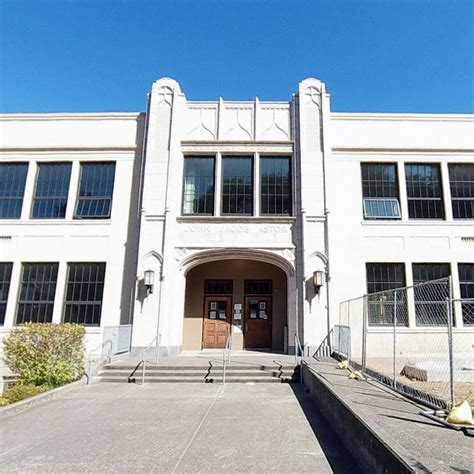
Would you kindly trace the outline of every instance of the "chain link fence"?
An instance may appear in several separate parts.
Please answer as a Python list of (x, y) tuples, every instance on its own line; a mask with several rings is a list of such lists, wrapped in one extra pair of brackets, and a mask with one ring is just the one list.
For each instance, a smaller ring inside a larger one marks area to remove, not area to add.
[(452, 298), (451, 278), (445, 278), (408, 287), (374, 293), (340, 303), (339, 322), (333, 330), (333, 343), (335, 352), (349, 360), (351, 366), (403, 393), (433, 407), (446, 408), (448, 403), (465, 400), (474, 405), (474, 300), (460, 300)]

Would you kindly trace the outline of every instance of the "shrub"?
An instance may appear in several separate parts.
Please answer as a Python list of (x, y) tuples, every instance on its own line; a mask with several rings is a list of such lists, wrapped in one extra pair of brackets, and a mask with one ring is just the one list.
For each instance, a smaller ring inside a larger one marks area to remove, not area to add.
[(44, 385), (59, 386), (76, 380), (84, 373), (84, 340), (85, 330), (83, 326), (75, 324), (27, 323), (13, 331), (4, 341), (4, 351), (7, 363), (12, 371), (19, 376), (20, 386), (30, 384), (38, 386)]
[(19, 401), (46, 391), (50, 389), (51, 387), (44, 385), (37, 386), (30, 384), (18, 384), (6, 390), (0, 398), (0, 406), (2, 406), (15, 402)]

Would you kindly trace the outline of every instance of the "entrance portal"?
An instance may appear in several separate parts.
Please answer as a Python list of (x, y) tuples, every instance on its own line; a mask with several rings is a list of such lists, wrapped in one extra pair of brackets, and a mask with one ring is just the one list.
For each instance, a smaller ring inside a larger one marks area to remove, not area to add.
[(229, 334), (232, 334), (232, 348), (236, 350), (243, 349), (262, 349), (283, 351), (284, 347), (285, 327), (287, 323), (287, 278), (285, 272), (278, 267), (269, 263), (242, 259), (238, 260), (231, 259), (204, 263), (189, 270), (186, 276), (186, 287), (182, 349), (187, 350), (214, 348), (224, 348)]

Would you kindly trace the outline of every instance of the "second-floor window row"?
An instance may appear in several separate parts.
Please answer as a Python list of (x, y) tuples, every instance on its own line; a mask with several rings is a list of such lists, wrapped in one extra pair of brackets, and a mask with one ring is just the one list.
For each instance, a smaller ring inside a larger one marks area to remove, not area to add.
[[(404, 168), (406, 187), (406, 194), (409, 219), (437, 219), (441, 220), (446, 218), (441, 171), (439, 163), (405, 163)], [(361, 168), (363, 207), (363, 214), (365, 219), (401, 219), (399, 187), (396, 163), (362, 163)], [(454, 219), (474, 219), (474, 164), (467, 163), (465, 164), (448, 164), (449, 178), (449, 188), (451, 195), (452, 214)]]
[[(82, 162), (80, 166), (79, 187), (73, 215), (74, 219), (105, 219), (110, 218), (115, 175), (115, 162)], [(31, 213), (31, 219), (65, 219), (71, 180), (72, 162), (66, 162), (42, 163), (38, 163), (32, 200)], [(28, 167), (28, 163), (0, 163), (0, 219), (20, 219), (22, 211)]]
[(182, 211), (183, 215), (216, 215), (216, 199), (220, 204), (220, 214), (225, 216), (236, 215), (256, 215), (255, 203), (256, 183), (259, 187), (259, 215), (290, 216), (292, 212), (291, 157), (287, 156), (259, 156), (259, 176), (255, 178), (255, 158), (251, 156), (231, 156), (226, 155), (221, 158), (220, 190), (216, 188), (216, 156), (185, 156), (184, 163), (183, 201)]

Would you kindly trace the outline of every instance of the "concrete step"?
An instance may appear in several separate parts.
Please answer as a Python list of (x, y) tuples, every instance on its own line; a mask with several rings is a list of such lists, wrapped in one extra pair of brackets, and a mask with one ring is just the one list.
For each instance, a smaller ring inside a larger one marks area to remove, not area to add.
[[(253, 376), (257, 377), (262, 376), (268, 376), (272, 377), (285, 376), (290, 377), (294, 374), (294, 370), (282, 371), (281, 376), (279, 371), (246, 370), (226, 369), (226, 374), (229, 376)], [(209, 372), (203, 369), (199, 370), (185, 370), (165, 371), (157, 369), (146, 369), (146, 376), (168, 376), (183, 377), (204, 376)], [(98, 373), (98, 376), (128, 377), (133, 372), (126, 370), (103, 370)], [(210, 371), (211, 376), (222, 374), (222, 370), (214, 369)], [(141, 377), (142, 373), (141, 369), (134, 372), (134, 377)]]
[[(159, 366), (149, 363), (147, 365), (147, 371), (153, 369), (166, 371), (187, 370), (208, 370), (209, 366), (208, 364), (198, 365), (169, 366), (163, 365), (159, 365)], [(279, 365), (248, 365), (230, 364), (227, 370), (265, 370), (274, 371), (279, 369)], [(105, 364), (102, 370), (125, 370), (130, 372), (134, 370), (137, 364)], [(282, 366), (281, 370), (293, 370), (298, 369), (298, 366), (287, 364)], [(212, 366), (213, 370), (217, 370), (223, 366), (217, 363)]]
[[(222, 377), (218, 376), (210, 377), (207, 382), (203, 377), (175, 377), (171, 375), (166, 377), (146, 377), (145, 383), (222, 383)], [(265, 377), (239, 376), (226, 376), (226, 383), (277, 383), (290, 382), (291, 378), (280, 379), (276, 377), (267, 376)], [(95, 379), (100, 383), (124, 383), (128, 380), (122, 377), (106, 376), (100, 376)], [(135, 383), (139, 384), (141, 380), (138, 376)]]

